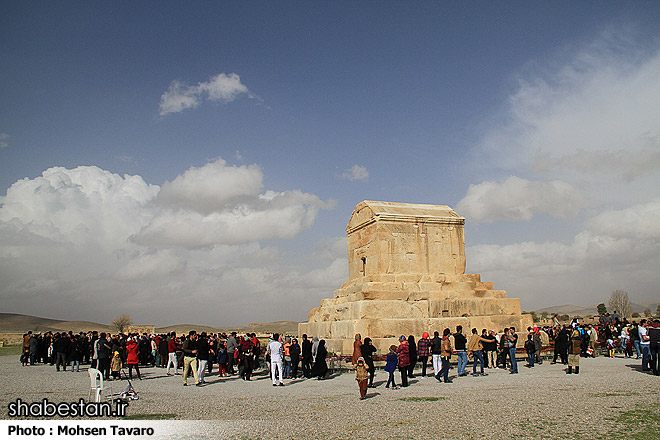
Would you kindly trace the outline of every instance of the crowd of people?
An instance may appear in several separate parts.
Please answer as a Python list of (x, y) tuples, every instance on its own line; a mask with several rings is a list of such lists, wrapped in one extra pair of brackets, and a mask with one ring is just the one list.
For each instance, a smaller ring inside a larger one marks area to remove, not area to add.
[[(508, 370), (510, 374), (519, 374), (517, 352), (522, 345), (526, 354), (526, 367), (531, 368), (543, 362), (544, 353), (552, 356), (551, 364), (560, 363), (567, 366), (567, 374), (580, 374), (580, 358), (595, 357), (603, 347), (607, 356), (613, 357), (617, 351), (625, 356), (641, 358), (642, 369), (660, 376), (660, 320), (642, 320), (638, 323), (604, 316), (598, 324), (581, 324), (577, 317), (567, 324), (528, 328), (524, 343), (520, 343), (516, 329), (512, 327), (500, 331), (472, 328), (468, 337), (459, 325), (453, 333), (448, 327), (441, 334), (436, 330), (432, 337), (425, 331), (417, 342), (414, 335), (399, 337), (399, 344), (386, 347), (387, 354), (376, 355), (379, 351), (370, 338), (356, 334), (350, 363), (355, 370), (361, 398), (365, 398), (367, 389), (374, 386), (375, 361), (384, 361), (384, 370), (388, 375), (386, 390), (407, 387), (418, 365), (423, 378), (427, 376), (427, 367), (433, 369), (433, 375), (439, 382), (450, 383), (455, 379), (469, 375), (468, 363), (472, 362), (472, 376), (488, 376), (487, 369), (498, 368)], [(62, 332), (28, 333), (24, 334), (21, 361), (25, 366), (40, 363), (54, 365), (56, 371), (79, 371), (82, 363), (98, 369), (106, 380), (133, 379), (133, 371), (141, 379), (140, 367), (164, 368), (167, 376), (182, 375), (183, 386), (188, 386), (188, 377), (192, 374), (195, 386), (204, 386), (215, 365), (219, 376), (236, 376), (250, 382), (254, 371), (261, 368), (270, 375), (273, 386), (284, 386), (285, 379), (310, 378), (325, 379), (329, 371), (327, 362), (328, 352), (324, 340), (303, 334), (301, 340), (275, 333), (264, 343), (254, 334), (190, 332), (186, 334), (113, 334), (93, 331), (85, 333)], [(456, 374), (451, 378), (449, 374), (451, 357), (456, 358)], [(394, 377), (398, 369), (399, 385)]]

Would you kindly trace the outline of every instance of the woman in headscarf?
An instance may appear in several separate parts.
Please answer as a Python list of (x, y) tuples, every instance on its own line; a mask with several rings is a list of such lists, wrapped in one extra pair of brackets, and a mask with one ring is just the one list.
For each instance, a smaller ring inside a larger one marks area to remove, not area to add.
[(365, 338), (364, 343), (361, 347), (362, 358), (363, 358), (365, 363), (368, 367), (369, 376), (369, 380), (368, 387), (372, 388), (374, 385), (373, 384), (375, 372), (373, 357), (371, 356), (378, 350), (372, 345), (372, 341), (369, 337)]
[(318, 346), (313, 367), (312, 368), (312, 376), (316, 376), (318, 380), (324, 379), (327, 373), (328, 369), (326, 362), (327, 352), (325, 345), (325, 340), (320, 340)]
[(425, 377), (426, 375), (426, 371), (427, 363), (430, 352), (431, 343), (428, 332), (424, 332), (421, 339), (419, 341), (417, 347), (418, 360), (422, 363), (422, 376)]
[(356, 334), (355, 337), (353, 349), (353, 352), (351, 360), (352, 364), (354, 365), (356, 364), (359, 357), (362, 356), (361, 349), (362, 343), (360, 334)]
[(417, 347), (415, 342), (415, 338), (413, 335), (409, 335), (408, 339), (410, 364), (408, 367), (408, 378), (414, 378), (414, 374), (413, 374), (415, 366), (417, 362)]

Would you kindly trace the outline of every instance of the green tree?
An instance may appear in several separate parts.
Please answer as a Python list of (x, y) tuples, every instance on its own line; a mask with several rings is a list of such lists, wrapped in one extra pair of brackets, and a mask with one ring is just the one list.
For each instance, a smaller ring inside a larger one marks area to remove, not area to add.
[(548, 316), (548, 312), (545, 311), (541, 313), (541, 318), (543, 321), (547, 320)]
[(652, 316), (652, 313), (650, 309), (648, 308), (644, 310), (644, 316), (647, 317), (647, 318)]
[(632, 313), (631, 317), (634, 318), (639, 318), (642, 316), (637, 312), (633, 312), (635, 313)]
[(601, 315), (601, 316), (606, 314), (607, 312), (607, 308), (605, 304), (603, 303), (601, 303), (597, 305), (598, 314)]

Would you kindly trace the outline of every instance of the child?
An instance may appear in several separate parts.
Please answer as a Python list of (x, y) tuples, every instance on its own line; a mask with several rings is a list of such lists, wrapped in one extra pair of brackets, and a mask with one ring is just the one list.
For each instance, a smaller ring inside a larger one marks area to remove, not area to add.
[(611, 339), (607, 339), (607, 347), (609, 355), (610, 358), (614, 358), (615, 347), (613, 339), (609, 338)]
[(114, 381), (120, 379), (120, 371), (122, 367), (122, 362), (118, 351), (115, 351), (112, 359), (110, 367), (111, 367), (111, 373)]
[(398, 359), (396, 351), (397, 347), (393, 345), (389, 347), (389, 352), (387, 356), (386, 361), (385, 371), (389, 373), (389, 376), (386, 388), (390, 388), (390, 382), (392, 385), (392, 389), (400, 389), (395, 383), (394, 376), (394, 372), (398, 363)]
[(356, 380), (358, 383), (360, 394), (360, 400), (365, 399), (366, 394), (369, 371), (369, 366), (365, 363), (364, 359), (361, 355), (357, 360), (357, 364), (355, 365), (356, 373)]

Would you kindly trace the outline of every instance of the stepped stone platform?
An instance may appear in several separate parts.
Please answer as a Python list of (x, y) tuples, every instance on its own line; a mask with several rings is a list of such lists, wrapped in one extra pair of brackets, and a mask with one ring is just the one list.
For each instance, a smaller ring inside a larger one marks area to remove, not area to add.
[(373, 340), (374, 345), (384, 352), (390, 344), (397, 344), (399, 335), (420, 337), (423, 332), (443, 331), (447, 327), (453, 331), (457, 325), (462, 325), (469, 336), (472, 327), (501, 330), (505, 327), (513, 326), (520, 330), (532, 325), (531, 316), (521, 314), (520, 299), (507, 298), (505, 290), (495, 290), (492, 282), (482, 282), (479, 274), (465, 274), (465, 261), (464, 219), (448, 206), (367, 201), (357, 204), (347, 227), (349, 278), (334, 294), (334, 298), (322, 300), (320, 306), (311, 310), (308, 322), (299, 324), (298, 334), (316, 335), (325, 340), (329, 351), (345, 354), (352, 352), (354, 335), (358, 333)]

